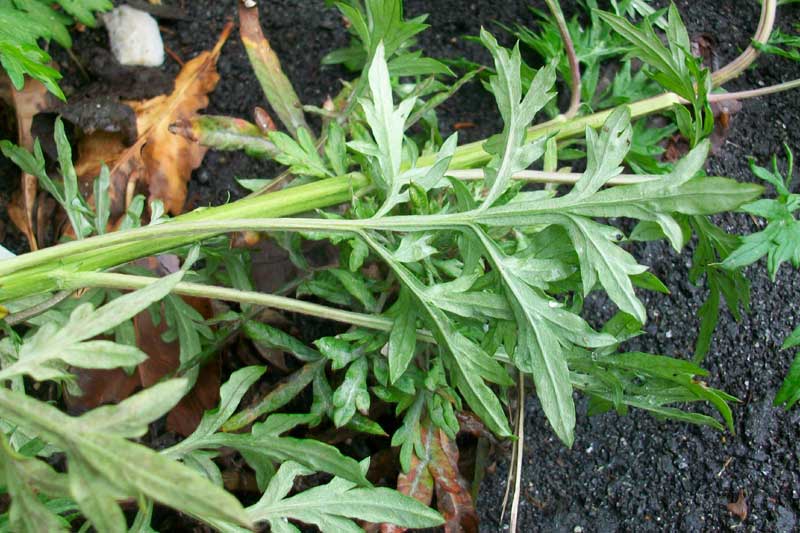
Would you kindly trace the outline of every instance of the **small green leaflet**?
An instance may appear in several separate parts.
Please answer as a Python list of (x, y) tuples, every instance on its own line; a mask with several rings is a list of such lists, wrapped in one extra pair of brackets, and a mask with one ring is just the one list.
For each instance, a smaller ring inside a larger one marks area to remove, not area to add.
[(670, 19), (667, 27), (668, 41), (666, 48), (647, 19), (639, 29), (622, 17), (598, 10), (593, 10), (595, 14), (633, 45), (635, 49), (630, 55), (640, 59), (652, 67), (656, 72), (653, 76), (662, 86), (690, 100), (694, 99), (695, 93), (690, 74), (686, 62), (686, 55), (690, 50), (689, 38), (677, 12), (672, 4), (669, 15)]
[[(350, 0), (335, 2), (342, 13), (352, 24), (352, 30), (359, 38), (366, 54), (370, 58), (377, 54), (377, 50), (381, 43), (385, 46), (387, 56), (391, 56), (402, 45), (429, 26), (422, 22), (428, 17), (424, 15), (405, 21), (403, 15), (403, 0), (366, 0), (364, 9), (361, 2)], [(322, 63), (335, 63), (337, 56), (328, 55)]]
[(319, 352), (309, 347), (294, 337), (276, 328), (264, 323), (249, 320), (244, 323), (243, 330), (246, 335), (255, 342), (266, 348), (272, 348), (282, 350), (292, 354), (302, 361), (306, 362), (319, 360), (321, 356)]
[[(316, 526), (324, 533), (360, 533), (364, 530), (352, 520), (359, 520), (375, 523), (388, 523), (407, 528), (432, 528), (445, 522), (438, 513), (414, 499), (387, 488), (364, 488), (337, 477), (327, 484), (315, 487), (289, 497), (289, 493), (294, 486), (294, 480), (297, 476), (310, 475), (314, 472), (293, 462), (289, 461), (282, 464), (259, 501), (247, 509), (248, 516), (255, 523), (268, 522), (272, 531), (283, 533), (299, 533), (299, 529), (290, 523), (289, 519)], [(244, 533), (243, 529), (220, 522), (213, 524), (223, 532)], [(364, 475), (369, 467), (369, 458), (357, 466)]]
[(215, 450), (221, 447), (229, 447), (237, 450), (245, 456), (249, 454), (280, 462), (292, 460), (316, 471), (328, 472), (347, 479), (360, 485), (369, 485), (368, 481), (359, 471), (355, 460), (342, 454), (335, 447), (313, 439), (303, 439), (279, 436), (298, 425), (312, 422), (315, 418), (315, 414), (298, 415), (272, 414), (265, 422), (254, 424), (250, 433), (223, 433), (217, 432), (193, 438), (190, 443), (184, 446), (178, 445), (167, 453), (174, 454), (186, 454), (196, 450)]
[[(771, 33), (768, 43), (753, 42), (753, 46), (763, 53), (771, 54), (800, 62), (800, 35), (796, 35), (786, 33), (777, 28)], [(795, 31), (800, 29), (800, 24), (794, 24)]]
[[(388, 202), (398, 195), (403, 184), (399, 179), (400, 175), (403, 140), (406, 120), (415, 104), (414, 97), (401, 102), (398, 108), (394, 108), (391, 82), (385, 57), (383, 43), (379, 43), (369, 70), (368, 75), (371, 99), (362, 99), (361, 104), (376, 143), (376, 155), (381, 174), (378, 183), (385, 190)], [(383, 211), (388, 211), (389, 207), (382, 208)], [(360, 147), (351, 143), (351, 147)]]
[(234, 414), (246, 392), (266, 371), (265, 367), (249, 366), (240, 369), (233, 373), (229, 379), (220, 389), (220, 405), (214, 409), (205, 412), (200, 423), (191, 435), (177, 444), (161, 452), (170, 457), (179, 458), (188, 451), (197, 449), (199, 442), (217, 432), (230, 417)]
[(494, 94), (504, 125), (503, 132), (487, 141), (485, 148), (493, 157), (485, 170), (485, 182), (489, 189), (481, 208), (490, 208), (507, 189), (515, 172), (526, 168), (544, 153), (544, 147), (548, 138), (541, 138), (530, 144), (525, 143), (526, 130), (537, 113), (553, 98), (555, 93), (551, 92), (556, 76), (554, 66), (550, 65), (539, 70), (534, 78), (526, 95), (522, 97), (522, 84), (520, 76), (521, 58), (518, 44), (509, 55), (507, 50), (499, 46), (495, 39), (489, 32), (481, 28), (481, 40), (493, 55), (497, 75), (490, 78), (490, 85)]
[(403, 187), (413, 182), (424, 190), (428, 190), (437, 185), (443, 178), (457, 145), (457, 134), (451, 135), (437, 153), (435, 161), (430, 167), (402, 169), (403, 161), (404, 134), (409, 116), (417, 100), (413, 96), (401, 101), (398, 107), (394, 107), (391, 81), (382, 43), (378, 47), (368, 73), (368, 78), (371, 95), (370, 99), (362, 98), (360, 101), (375, 142), (357, 140), (347, 143), (348, 147), (374, 159), (379, 172), (373, 173), (373, 181), (385, 192), (385, 200), (375, 216), (380, 217), (388, 213), (395, 205), (408, 200), (408, 192), (402, 192)]
[(121, 345), (109, 341), (89, 340), (111, 330), (120, 323), (128, 320), (154, 303), (164, 298), (183, 277), (185, 271), (181, 270), (135, 292), (124, 295), (95, 310), (90, 303), (79, 305), (71, 314), (68, 322), (61, 327), (51, 323), (44, 325), (21, 346), (17, 361), (0, 371), (0, 379), (6, 379), (24, 374), (28, 375), (39, 381), (50, 379), (63, 379), (69, 377), (67, 366), (87, 368), (115, 368), (135, 365), (145, 360), (147, 356), (134, 346)]
[(69, 417), (53, 407), (16, 392), (0, 388), (0, 416), (29, 430), (67, 452), (69, 494), (80, 506), (82, 511), (100, 531), (127, 532), (124, 516), (115, 500), (144, 495), (164, 504), (203, 520), (230, 520), (245, 526), (249, 525), (241, 506), (235, 498), (190, 469), (154, 451), (125, 439), (140, 435), (150, 421), (161, 416), (174, 406), (188, 390), (186, 379), (166, 383), (154, 391), (147, 390), (133, 396), (116, 406), (107, 406), (96, 412), (92, 411), (78, 418)]
[(9, 517), (9, 525), (12, 530), (27, 533), (40, 531), (65, 532), (70, 530), (68, 522), (53, 512), (46, 504), (41, 501), (37, 493), (43, 493), (51, 497), (68, 497), (69, 491), (65, 474), (58, 473), (48, 464), (35, 458), (22, 455), (11, 447), (4, 435), (0, 435), (0, 481), (11, 498)]
[(326, 178), (334, 175), (329, 169), (318, 152), (314, 141), (307, 129), (303, 127), (297, 130), (297, 142), (285, 133), (275, 131), (269, 132), (269, 138), (278, 150), (278, 155), (274, 156), (276, 161), (288, 166), (290, 172), (297, 175), (310, 176), (318, 178)]
[(347, 371), (343, 382), (335, 392), (333, 396), (333, 420), (337, 428), (341, 427), (350, 422), (357, 410), (363, 414), (368, 412), (370, 404), (370, 397), (367, 387), (368, 360), (364, 357), (359, 357), (350, 364)]
[(388, 348), (388, 358), (390, 379), (391, 383), (395, 382), (404, 374), (415, 354), (416, 348), (416, 323), (417, 313), (413, 301), (407, 289), (401, 289), (399, 298), (390, 311), (395, 319), (389, 339)]
[(753, 174), (772, 185), (778, 194), (776, 199), (761, 199), (742, 206), (742, 210), (752, 215), (764, 218), (769, 222), (764, 230), (745, 236), (742, 240), (740, 246), (724, 259), (722, 266), (727, 269), (733, 270), (749, 265), (767, 255), (767, 267), (771, 278), (774, 282), (778, 270), (784, 262), (790, 261), (796, 268), (800, 266), (800, 222), (795, 217), (795, 213), (800, 207), (800, 194), (791, 193), (793, 177), (793, 154), (786, 145), (787, 161), (787, 171), (784, 177), (778, 169), (777, 157), (773, 157), (771, 170), (758, 166), (751, 158), (750, 165)]

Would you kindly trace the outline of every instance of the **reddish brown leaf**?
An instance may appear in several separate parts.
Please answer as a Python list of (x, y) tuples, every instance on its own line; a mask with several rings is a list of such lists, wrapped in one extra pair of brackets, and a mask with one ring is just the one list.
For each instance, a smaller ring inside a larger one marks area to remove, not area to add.
[(456, 442), (449, 439), (442, 430), (436, 429), (430, 450), (431, 454), (431, 460), (429, 468), (434, 477), (438, 509), (445, 519), (444, 529), (445, 533), (477, 533), (479, 520), (471, 497), (469, 485), (459, 472), (458, 465), (459, 454)]
[[(137, 346), (149, 357), (139, 365), (133, 375), (129, 376), (121, 370), (103, 371), (75, 369), (79, 385), (84, 392), (83, 396), (69, 398), (68, 403), (73, 410), (85, 411), (107, 403), (116, 403), (130, 396), (139, 386), (150, 387), (177, 369), (180, 363), (180, 347), (177, 341), (165, 342), (162, 337), (167, 327), (163, 314), (156, 326), (149, 311), (144, 311), (133, 318)], [(219, 401), (220, 367), (218, 360), (213, 360), (201, 368), (197, 381), (192, 389), (167, 415), (167, 429), (184, 436), (190, 435), (198, 425), (205, 411), (214, 408)], [(140, 260), (135, 263), (162, 277), (175, 271), (181, 266), (177, 256), (165, 254)], [(209, 300), (185, 296), (185, 300), (205, 318), (210, 318), (213, 313)]]
[[(177, 369), (179, 365), (180, 346), (177, 341), (167, 343), (161, 338), (166, 329), (166, 320), (162, 319), (157, 326), (153, 322), (150, 313), (145, 310), (134, 318), (135, 329), (139, 348), (148, 355), (148, 359), (136, 368), (143, 387), (149, 387)], [(190, 435), (198, 425), (204, 412), (215, 407), (219, 400), (220, 370), (218, 361), (214, 360), (201, 369), (196, 385), (170, 412), (167, 418), (167, 429), (184, 436)], [(210, 303), (206, 300), (186, 297), (185, 300), (207, 318), (211, 315)]]
[(102, 370), (75, 369), (72, 373), (76, 375), (76, 382), (82, 392), (82, 396), (74, 396), (70, 394), (65, 394), (65, 401), (71, 414), (76, 415), (87, 411), (104, 404), (118, 403), (132, 395), (140, 386), (140, 380), (137, 373), (128, 375), (122, 369)]
[[(398, 477), (397, 484), (397, 490), (403, 494), (414, 498), (426, 505), (430, 506), (433, 497), (434, 481), (433, 476), (429, 468), (429, 458), (422, 459), (418, 458), (416, 454), (412, 454), (411, 465), (408, 473), (401, 472)], [(426, 450), (430, 450), (433, 440), (435, 439), (434, 432), (428, 430), (426, 426), (421, 427), (421, 439)], [(393, 524), (385, 523), (381, 525), (380, 533), (402, 533), (407, 529)]]
[[(460, 473), (458, 465), (459, 453), (456, 442), (449, 439), (443, 431), (437, 428), (432, 428), (429, 423), (420, 427), (420, 434), (426, 454), (426, 458), (419, 458), (415, 452), (412, 456), (411, 466), (408, 473), (401, 473), (398, 477), (397, 490), (427, 505), (431, 503), (435, 487), (437, 506), (445, 520), (444, 529), (445, 533), (478, 533), (478, 517), (472, 499), (469, 485)], [(381, 533), (401, 533), (407, 529), (390, 524), (381, 524)]]

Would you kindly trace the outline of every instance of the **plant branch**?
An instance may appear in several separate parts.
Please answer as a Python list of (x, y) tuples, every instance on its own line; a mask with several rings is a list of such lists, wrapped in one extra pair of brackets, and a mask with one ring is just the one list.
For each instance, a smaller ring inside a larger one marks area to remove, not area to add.
[[(87, 239), (82, 242), (92, 248), (73, 258), (75, 242), (49, 248), (0, 262), (0, 300), (6, 301), (17, 297), (59, 289), (49, 277), (49, 272), (53, 267), (52, 261), (60, 261), (82, 271), (96, 271), (110, 268), (138, 258), (155, 254), (213, 236), (213, 234), (185, 234), (169, 239), (153, 239), (149, 241), (129, 241), (130, 233), (125, 231), (120, 239), (114, 233), (98, 238)], [(243, 219), (251, 217), (284, 217), (345, 202), (366, 188), (370, 181), (365, 176), (356, 173), (300, 186), (253, 198), (249, 198), (218, 207), (196, 211), (177, 217), (176, 221), (224, 220), (232, 218)], [(556, 139), (570, 138), (583, 133), (587, 127), (599, 129), (614, 109), (569, 119), (562, 115), (548, 122), (528, 128), (526, 139), (531, 141), (543, 136), (554, 135)], [(466, 169), (484, 164), (491, 158), (483, 148), (484, 140), (460, 146), (451, 161), (450, 169)], [(631, 118), (637, 118), (667, 109), (684, 101), (673, 92), (660, 95), (629, 104)], [(762, 16), (756, 36), (757, 41), (764, 42), (774, 24), (776, 0), (763, 0)], [(731, 64), (716, 72), (717, 80), (729, 79), (743, 70), (755, 59), (758, 50), (747, 51)], [(795, 87), (793, 81), (773, 87), (738, 93), (739, 98), (756, 96)], [(419, 158), (417, 165), (421, 167), (434, 165), (435, 156), (429, 154)], [(737, 93), (726, 95), (712, 95), (712, 101), (733, 98)], [(117, 238), (116, 244), (100, 239)]]
[(740, 56), (712, 74), (712, 82), (714, 87), (718, 87), (737, 77), (753, 63), (758, 56), (760, 52), (752, 43), (753, 42), (764, 44), (768, 41), (773, 29), (776, 19), (778, 0), (762, 0), (762, 6), (759, 24), (750, 44)]
[(740, 100), (764, 96), (773, 94), (793, 89), (800, 88), (800, 79), (794, 80), (761, 88), (727, 93), (722, 93), (712, 94), (708, 96), (708, 101), (712, 103), (733, 100)]
[(580, 66), (569, 30), (558, 0), (545, 0), (548, 7), (556, 20), (557, 26), (562, 39), (569, 65), (571, 74), (571, 97), (569, 109), (564, 113), (565, 118), (570, 118), (576, 115), (580, 107), (581, 101), (581, 79)]
[(24, 310), (8, 316), (3, 320), (10, 326), (14, 326), (23, 323), (57, 305), (69, 297), (72, 293), (72, 291), (61, 291), (50, 298), (38, 304)]
[[(245, 304), (252, 304), (339, 322), (385, 332), (391, 331), (394, 321), (384, 316), (353, 312), (277, 295), (185, 282), (179, 282), (171, 292), (178, 295), (221, 300)], [(64, 272), (59, 275), (62, 282), (73, 288), (98, 287), (122, 290), (131, 290), (140, 289), (156, 282), (159, 278), (112, 273), (72, 273)], [(424, 342), (435, 342), (430, 334), (420, 330), (417, 337)]]
[[(568, 185), (573, 185), (584, 175), (580, 173), (562, 172), (550, 172), (531, 170), (527, 170), (514, 173), (511, 179), (533, 183)], [(652, 175), (629, 175), (623, 174), (609, 180), (605, 185), (627, 185), (662, 179), (664, 176)], [(482, 180), (484, 177), (484, 169), (466, 169), (464, 170), (455, 170), (446, 172), (448, 176), (464, 181), (471, 181)]]

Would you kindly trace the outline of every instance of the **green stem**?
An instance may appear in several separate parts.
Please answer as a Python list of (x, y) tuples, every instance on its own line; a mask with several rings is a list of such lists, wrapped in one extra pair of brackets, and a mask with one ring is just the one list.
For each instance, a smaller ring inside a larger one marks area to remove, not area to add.
[[(185, 282), (179, 282), (171, 292), (178, 295), (257, 305), (358, 326), (381, 331), (391, 331), (393, 320), (384, 317), (348, 311), (287, 297), (250, 291), (243, 291), (230, 288)], [(133, 290), (143, 288), (159, 280), (159, 278), (112, 273), (85, 273), (62, 273), (59, 278), (71, 288), (98, 287), (121, 290)]]
[[(573, 185), (584, 175), (580, 173), (526, 170), (517, 172), (513, 174), (512, 179), (531, 183), (566, 185)], [(665, 176), (655, 175), (630, 175), (622, 174), (607, 180), (606, 185), (628, 185), (663, 179)], [(466, 169), (450, 171), (446, 175), (462, 181), (482, 180), (484, 177), (484, 169)]]
[[(384, 316), (353, 312), (282, 296), (215, 286), (186, 282), (179, 282), (172, 291), (176, 295), (213, 299), (244, 304), (251, 304), (326, 319), (379, 331), (390, 332), (395, 321)], [(72, 289), (91, 287), (106, 288), (121, 290), (134, 290), (143, 288), (157, 281), (159, 278), (112, 273), (96, 273), (82, 272), (76, 273), (58, 272), (53, 274), (64, 284)], [(424, 331), (419, 331), (418, 338), (424, 342), (433, 342), (431, 335)]]
[[(585, 132), (587, 127), (595, 129), (599, 128), (616, 108), (588, 115), (569, 119), (562, 115), (550, 121), (532, 126), (527, 130), (526, 141), (530, 142), (544, 136), (555, 135), (556, 141), (577, 136)], [(452, 158), (450, 169), (466, 169), (484, 165), (492, 158), (482, 147), (486, 141), (482, 140), (460, 146)], [(673, 93), (666, 93), (650, 98), (628, 104), (632, 119), (637, 118), (668, 109), (674, 105), (682, 102), (681, 98)], [(435, 154), (427, 154), (418, 159), (417, 166), (431, 166), (435, 161)]]
[[(223, 221), (231, 218), (268, 217), (287, 217), (314, 209), (327, 207), (349, 201), (355, 192), (366, 187), (370, 181), (362, 174), (355, 173), (283, 190), (264, 196), (248, 198), (218, 207), (197, 210), (180, 216), (166, 224), (129, 231), (113, 233), (52, 247), (0, 262), (0, 301), (5, 301), (22, 296), (54, 290), (59, 287), (49, 275), (54, 268), (76, 271), (92, 271), (104, 269), (212, 237), (221, 232), (211, 233), (180, 234), (167, 238), (155, 238), (161, 236), (160, 231), (178, 224), (199, 221)], [(138, 232), (142, 232), (149, 239), (142, 241), (133, 237)]]
[(713, 103), (734, 100), (739, 100), (764, 96), (781, 92), (797, 88), (800, 88), (800, 78), (790, 81), (761, 88), (741, 91), (728, 93), (719, 93), (708, 95), (708, 101)]

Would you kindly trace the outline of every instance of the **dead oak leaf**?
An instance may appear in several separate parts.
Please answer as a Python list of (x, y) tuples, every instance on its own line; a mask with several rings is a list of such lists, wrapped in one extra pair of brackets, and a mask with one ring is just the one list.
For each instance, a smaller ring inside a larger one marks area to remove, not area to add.
[(176, 215), (183, 211), (191, 172), (200, 166), (207, 149), (169, 131), (170, 124), (191, 118), (209, 104), (208, 94), (213, 91), (220, 79), (215, 66), (233, 25), (228, 23), (213, 50), (203, 52), (183, 66), (176, 79), (173, 93), (137, 102), (126, 102), (136, 114), (139, 136), (133, 145), (125, 148), (119, 136), (98, 133), (87, 136), (79, 145), (79, 160), (75, 168), (83, 180), (93, 180), (103, 163), (111, 167), (111, 191), (112, 218), (120, 217), (126, 209), (126, 196), (133, 183), (137, 189), (148, 191), (150, 200), (160, 199), (169, 213)]

